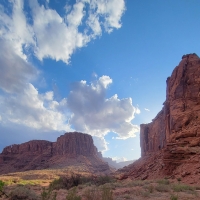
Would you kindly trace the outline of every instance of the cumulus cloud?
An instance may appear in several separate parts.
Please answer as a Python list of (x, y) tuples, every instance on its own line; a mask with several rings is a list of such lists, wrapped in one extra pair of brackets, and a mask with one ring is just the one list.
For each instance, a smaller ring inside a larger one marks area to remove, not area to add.
[[(115, 29), (121, 28), (121, 18), (125, 10), (125, 0), (78, 0), (72, 5), (65, 4), (65, 13), (62, 15), (50, 7), (49, 0), (38, 3), (38, 0), (11, 0), (6, 2), (0, 1), (0, 71), (0, 107), (1, 113), (0, 120), (1, 124), (0, 129), (16, 125), (21, 128), (15, 130), (25, 130), (24, 127), (32, 133), (36, 130), (37, 134), (44, 132), (54, 132), (58, 134), (63, 131), (71, 131), (72, 127), (78, 131), (86, 132), (92, 135), (95, 143), (102, 152), (108, 149), (108, 144), (103, 136), (110, 132), (116, 132), (119, 139), (124, 139), (135, 136), (135, 132), (139, 130), (138, 126), (131, 124), (135, 114), (139, 114), (140, 110), (132, 105), (132, 98), (119, 99), (117, 94), (106, 99), (106, 92), (112, 82), (111, 78), (105, 75), (100, 77), (94, 74), (95, 79), (90, 85), (84, 80), (73, 84), (69, 96), (58, 101), (55, 97), (55, 91), (48, 91), (41, 93), (34, 85), (34, 80), (38, 78), (38, 70), (30, 64), (29, 56), (33, 54), (41, 61), (45, 58), (50, 58), (57, 61), (60, 60), (68, 64), (71, 56), (77, 49), (87, 45), (92, 40), (102, 35), (103, 31), (110, 33)], [(14, 128), (9, 134), (14, 134)], [(28, 7), (30, 13), (25, 12)]]
[(149, 112), (150, 110), (151, 109), (145, 108), (144, 109), (144, 110)]
[(66, 99), (63, 99), (59, 102), (54, 100), (54, 95), (53, 91), (48, 91), (45, 93), (39, 93), (38, 91), (30, 81), (38, 76), (38, 71), (31, 65), (17, 54), (12, 46), (8, 41), (4, 41), (0, 40), (0, 67), (1, 71), (0, 76), (0, 100), (1, 120), (1, 124), (6, 124), (13, 123), (27, 126), (35, 129), (52, 130), (60, 131), (61, 130), (71, 130), (68, 121), (68, 114), (66, 109), (64, 109), (66, 105)]
[(45, 5), (39, 4), (37, 0), (30, 0), (28, 1), (31, 12), (31, 16), (27, 15), (24, 10), (24, 3), (28, 4), (22, 0), (13, 0), (9, 2), (12, 12), (8, 13), (2, 4), (0, 2), (0, 37), (9, 41), (11, 41), (18, 55), (26, 59), (30, 51), (34, 52), (35, 56), (40, 60), (47, 58), (51, 58), (57, 60), (61, 60), (66, 63), (69, 63), (71, 56), (76, 49), (84, 46), (93, 39), (102, 34), (102, 30), (109, 32), (116, 28), (117, 29), (121, 27), (121, 18), (125, 9), (125, 5), (124, 0), (80, 0), (72, 5), (66, 5), (64, 15), (62, 16), (55, 10), (47, 6), (50, 1), (46, 0)]
[(95, 136), (103, 137), (105, 135), (109, 132), (113, 132), (117, 133), (119, 138), (124, 139), (131, 137), (134, 137), (136, 132), (138, 132), (139, 128), (137, 125), (133, 125), (131, 121), (133, 120), (135, 114), (137, 114), (139, 109), (134, 107), (132, 104), (132, 99), (130, 98), (119, 99), (117, 94), (109, 98), (106, 98), (106, 90), (111, 83), (112, 83), (112, 79), (108, 76), (102, 76), (97, 80), (88, 85), (86, 81), (81, 81), (74, 84), (70, 93), (67, 100), (67, 106), (69, 110), (73, 113), (71, 117), (70, 122), (74, 126), (76, 130), (89, 133)]
[(32, 65), (28, 63), (24, 60), (18, 55), (15, 52), (11, 44), (7, 41), (0, 40), (0, 67), (1, 71), (0, 76), (0, 88), (7, 92), (12, 93), (10, 92), (17, 93), (21, 92), (26, 85), (27, 82), (32, 80), (37, 77), (38, 72)]
[(0, 98), (0, 104), (1, 111), (3, 121), (8, 121), (16, 123), (25, 125), (36, 129), (51, 130), (70, 130), (70, 126), (67, 122), (67, 116), (59, 111), (59, 107), (64, 102), (58, 102), (53, 100), (53, 92), (48, 92), (42, 95), (38, 93), (37, 89), (33, 85), (29, 83), (24, 89), (23, 93), (18, 94), (5, 96)]
[(98, 147), (98, 151), (99, 151), (103, 152), (108, 150), (108, 143), (105, 139), (104, 137), (93, 136), (94, 145), (97, 147)]

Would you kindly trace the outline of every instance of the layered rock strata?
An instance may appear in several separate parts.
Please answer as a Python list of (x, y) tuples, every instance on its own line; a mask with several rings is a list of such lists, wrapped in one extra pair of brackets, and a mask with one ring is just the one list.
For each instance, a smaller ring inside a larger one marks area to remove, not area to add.
[(102, 161), (98, 156), (97, 148), (94, 146), (92, 137), (90, 135), (76, 132), (71, 133), (67, 133), (59, 137), (56, 142), (52, 142), (41, 140), (35, 140), (27, 142), (22, 144), (16, 145), (16, 144), (9, 146), (5, 147), (0, 155), (0, 174), (20, 171), (40, 169), (53, 168), (64, 168), (70, 166), (78, 167), (82, 166), (83, 170), (94, 172), (104, 172), (109, 173), (110, 169), (107, 163)]
[[(191, 180), (191, 182), (199, 182), (200, 174), (200, 58), (195, 54), (188, 54), (183, 56), (181, 61), (177, 67), (173, 71), (171, 77), (167, 78), (166, 100), (163, 105), (162, 109), (152, 121), (150, 124), (142, 124), (140, 127), (140, 136), (141, 158), (128, 169), (130, 171), (125, 175), (144, 179), (148, 178), (169, 177), (178, 177), (187, 180), (188, 183), (190, 178)], [(193, 176), (199, 178), (192, 178)]]

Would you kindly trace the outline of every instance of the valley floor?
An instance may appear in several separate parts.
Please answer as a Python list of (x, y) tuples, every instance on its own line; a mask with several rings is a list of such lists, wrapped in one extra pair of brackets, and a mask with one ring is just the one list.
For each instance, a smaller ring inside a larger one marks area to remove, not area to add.
[[(5, 183), (3, 190), (9, 197), (8, 199), (4, 194), (0, 198), (1, 200), (5, 199), (18, 200), (16, 199), (45, 200), (115, 200), (124, 200), (128, 199), (137, 200), (149, 199), (158, 200), (200, 200), (200, 186), (194, 186), (182, 184), (180, 180), (170, 180), (166, 179), (158, 180), (133, 180), (129, 179), (123, 180), (118, 180), (110, 176), (99, 176), (99, 177), (89, 174), (83, 173), (78, 175), (69, 171), (61, 170), (42, 170), (40, 171), (33, 171), (9, 174), (0, 177), (1, 182)], [(64, 178), (58, 178), (60, 177), (66, 177)]]

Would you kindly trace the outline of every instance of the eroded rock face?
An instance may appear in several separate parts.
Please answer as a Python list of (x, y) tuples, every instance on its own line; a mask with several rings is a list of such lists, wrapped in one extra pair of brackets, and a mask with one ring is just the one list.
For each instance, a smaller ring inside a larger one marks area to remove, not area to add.
[(67, 133), (59, 137), (56, 142), (52, 142), (41, 140), (35, 140), (24, 143), (23, 144), (6, 146), (0, 155), (0, 174), (12, 172), (30, 170), (52, 168), (63, 168), (69, 166), (83, 166), (87, 170), (93, 172), (104, 172), (109, 173), (110, 169), (107, 163), (104, 162), (98, 157), (97, 148), (94, 146), (92, 137), (90, 135), (76, 132), (71, 133)]
[(141, 124), (141, 142), (142, 156), (146, 155), (146, 153), (159, 151), (161, 149), (167, 146), (168, 143), (174, 143), (180, 140), (186, 141), (187, 140), (182, 138), (188, 138), (187, 142), (189, 146), (194, 145), (199, 142), (198, 135), (198, 130), (200, 126), (200, 111), (199, 113), (200, 107), (200, 61), (199, 57), (195, 54), (191, 54), (183, 56), (182, 60), (178, 66), (174, 70), (171, 76), (167, 80), (167, 89), (166, 100), (162, 110), (153, 121), (152, 123), (148, 124)]
[[(138, 176), (140, 178), (145, 175), (146, 178), (151, 177), (165, 177), (166, 175), (174, 177), (182, 176), (183, 173), (184, 178), (190, 174), (190, 178), (195, 173), (196, 173), (200, 176), (197, 171), (200, 166), (200, 98), (200, 58), (195, 54), (189, 54), (183, 56), (181, 61), (177, 67), (173, 71), (171, 77), (167, 78), (166, 100), (162, 109), (151, 123), (147, 124), (143, 124), (140, 126), (141, 130), (140, 135), (141, 154), (142, 158), (131, 167), (135, 169), (135, 173), (130, 169), (129, 175), (134, 177)], [(176, 171), (182, 168), (186, 169), (185, 164), (187, 163), (189, 172)], [(141, 175), (140, 174), (137, 169), (140, 169)]]
[(77, 133), (68, 133), (59, 137), (56, 142), (53, 149), (53, 154), (56, 155), (66, 155), (71, 157), (75, 157), (78, 155), (88, 156), (95, 155), (97, 154), (97, 150), (93, 143), (93, 140), (91, 136), (86, 134), (79, 133), (75, 132)]

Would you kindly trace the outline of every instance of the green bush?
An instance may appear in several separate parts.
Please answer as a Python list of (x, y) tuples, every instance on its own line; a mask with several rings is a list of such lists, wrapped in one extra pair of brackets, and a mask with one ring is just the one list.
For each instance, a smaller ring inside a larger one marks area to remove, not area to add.
[(192, 186), (181, 184), (174, 184), (172, 187), (172, 189), (176, 192), (190, 191), (194, 191), (195, 190)]
[(168, 179), (162, 179), (157, 181), (158, 184), (169, 185), (170, 183)]
[(100, 193), (98, 189), (94, 187), (87, 189), (84, 191), (83, 197), (84, 196), (86, 200), (100, 200)]
[(93, 185), (91, 184), (98, 185), (102, 185), (108, 183), (113, 182), (113, 179), (110, 177), (106, 175), (107, 176), (92, 177), (82, 177), (79, 175), (75, 175), (73, 174), (69, 177), (64, 177), (64, 176), (57, 179), (56, 179), (50, 183), (49, 188), (51, 190), (65, 189), (69, 189), (73, 187), (76, 187), (81, 184), (86, 184)]
[(148, 190), (149, 193), (153, 193), (155, 188), (154, 187), (152, 184), (148, 185), (143, 187)]
[(49, 189), (46, 190), (44, 187), (43, 190), (41, 194), (41, 196), (42, 200), (51, 200), (49, 199), (53, 200), (56, 200), (57, 194), (55, 191), (53, 194), (53, 191)]
[(110, 176), (106, 175), (104, 176), (100, 176), (95, 179), (95, 184), (98, 185), (102, 185), (106, 183), (109, 183), (114, 181)]
[(102, 187), (102, 200), (113, 200), (113, 194), (112, 190), (108, 187), (104, 187), (106, 186)]
[(67, 200), (81, 200), (81, 197), (77, 195), (76, 188), (75, 186), (73, 189), (69, 191), (68, 195), (66, 197)]
[(79, 175), (75, 175), (73, 174), (69, 177), (61, 177), (57, 179), (56, 179), (50, 183), (49, 188), (51, 190), (65, 189), (69, 189), (73, 187), (77, 186), (82, 183), (82, 180), (80, 176)]
[(178, 200), (178, 195), (176, 195), (172, 194), (170, 198), (170, 200)]
[(170, 191), (170, 189), (168, 185), (160, 184), (159, 184), (154, 188), (159, 192), (166, 192)]
[(11, 190), (10, 196), (10, 200), (37, 200), (39, 199), (35, 192), (24, 186), (20, 186), (16, 187), (12, 192)]
[(9, 197), (8, 196), (4, 191), (5, 182), (4, 184), (4, 182), (0, 180), (0, 196), (1, 198), (4, 194), (5, 197)]

